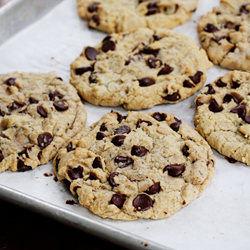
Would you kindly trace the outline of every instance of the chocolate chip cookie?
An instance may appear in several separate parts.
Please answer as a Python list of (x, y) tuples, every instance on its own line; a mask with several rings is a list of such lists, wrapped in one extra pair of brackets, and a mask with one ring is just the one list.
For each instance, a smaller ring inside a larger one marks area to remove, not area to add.
[(101, 0), (97, 1), (89, 0), (77, 0), (78, 6), (78, 12), (79, 16), (89, 21), (89, 26), (110, 33), (126, 32), (135, 30), (135, 29), (143, 27), (154, 28), (173, 28), (186, 22), (192, 15), (196, 9), (198, 4), (198, 0), (161, 0), (157, 1), (145, 0)]
[(203, 85), (206, 79), (206, 70), (213, 65), (208, 59), (204, 50), (199, 48), (197, 43), (192, 39), (184, 35), (177, 32), (165, 29), (156, 29), (155, 31), (145, 28), (141, 28), (134, 32), (126, 34), (115, 34), (109, 35), (100, 43), (94, 47), (89, 46), (85, 47), (82, 53), (71, 65), (71, 82), (76, 88), (79, 94), (87, 101), (95, 105), (110, 106), (117, 106), (122, 105), (126, 109), (139, 110), (152, 107), (158, 104), (167, 103), (175, 103), (188, 97), (199, 90)]
[(124, 117), (120, 113), (111, 111), (94, 124), (84, 130), (77, 135), (77, 140), (71, 140), (65, 148), (60, 149), (53, 162), (54, 172), (59, 180), (68, 182), (72, 193), (78, 195), (79, 203), (101, 217), (124, 220), (134, 220), (142, 218), (160, 219), (168, 217), (201, 195), (212, 179), (214, 172), (214, 157), (208, 144), (194, 129), (184, 124), (172, 114), (158, 112), (147, 114), (135, 112), (130, 112)]
[(219, 78), (213, 83), (209, 84), (201, 90), (201, 94), (198, 95), (196, 99), (197, 110), (194, 122), (195, 122), (196, 129), (208, 142), (211, 146), (227, 157), (243, 162), (250, 165), (250, 153), (249, 155), (250, 146), (250, 73), (237, 71), (227, 73), (225, 76)]
[(86, 111), (75, 89), (69, 84), (53, 73), (42, 74), (38, 73), (22, 73), (15, 72), (2, 75), (0, 75), (0, 172), (7, 170), (22, 172), (33, 169), (39, 165), (49, 162), (55, 155), (60, 147), (80, 130), (84, 127), (86, 120)]
[(202, 17), (198, 27), (199, 38), (203, 48), (207, 51), (209, 57), (213, 63), (218, 64), (222, 67), (230, 69), (250, 71), (250, 39), (249, 41), (250, 34), (250, 0), (221, 0), (221, 5), (214, 8), (212, 12), (210, 12)]

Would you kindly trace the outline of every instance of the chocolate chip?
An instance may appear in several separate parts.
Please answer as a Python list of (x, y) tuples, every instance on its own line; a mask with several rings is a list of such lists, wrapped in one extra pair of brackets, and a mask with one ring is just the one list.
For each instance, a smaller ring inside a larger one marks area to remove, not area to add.
[(124, 125), (122, 126), (121, 126), (116, 129), (115, 128), (114, 134), (127, 134), (131, 132), (131, 130), (129, 126)]
[(245, 123), (246, 121), (249, 125), (250, 124), (250, 115), (245, 117)]
[(246, 113), (246, 109), (244, 105), (238, 105), (238, 106), (231, 110), (230, 112), (238, 114), (239, 117), (243, 119), (245, 119)]
[(174, 101), (172, 102), (179, 100), (181, 97), (179, 93), (177, 92), (174, 93), (170, 95), (168, 95), (162, 98), (168, 101)]
[(73, 200), (66, 200), (66, 204), (71, 205), (77, 204), (78, 203)]
[(240, 27), (240, 24), (236, 24), (238, 25), (235, 25), (235, 30), (238, 31), (239, 31)]
[(4, 111), (0, 110), (0, 116), (4, 117), (6, 114)]
[(221, 112), (223, 110), (222, 107), (219, 106), (215, 99), (212, 99), (212, 100), (208, 107), (210, 111), (215, 112)]
[(232, 88), (235, 89), (239, 88), (241, 84), (237, 82), (233, 81), (232, 84)]
[(200, 83), (201, 79), (201, 77), (203, 74), (203, 72), (199, 71), (198, 70), (194, 76), (190, 76), (188, 77), (192, 80), (194, 84), (196, 84)]
[(94, 3), (88, 6), (88, 11), (91, 13), (99, 11), (98, 10), (98, 3)]
[(67, 146), (67, 152), (73, 151), (73, 149), (72, 142), (70, 142)]
[(108, 130), (104, 122), (100, 127), (100, 131), (104, 131), (103, 132)]
[(151, 116), (158, 121), (165, 121), (165, 120), (167, 116), (165, 113), (162, 113), (156, 112)]
[(145, 77), (143, 78), (138, 80), (139, 82), (139, 86), (144, 87), (145, 87), (155, 84), (155, 80), (149, 77)]
[(62, 81), (64, 80), (60, 77), (55, 78), (61, 81)]
[(23, 172), (33, 169), (29, 166), (25, 165), (23, 161), (22, 160), (18, 160), (17, 167), (17, 171), (19, 172)]
[(245, 4), (241, 6), (240, 9), (240, 14), (247, 14), (250, 12), (247, 10), (247, 6), (250, 4)]
[(92, 83), (97, 83), (97, 78), (96, 73), (92, 72), (89, 77), (89, 82)]
[(127, 136), (122, 135), (118, 135), (114, 137), (111, 142), (116, 146), (121, 146), (123, 144), (126, 137)]
[(51, 134), (47, 132), (44, 133), (39, 135), (38, 138), (38, 145), (43, 148), (47, 147), (53, 140), (53, 138)]
[(112, 37), (111, 35), (107, 35), (102, 41), (103, 43), (110, 40)]
[(37, 156), (39, 161), (40, 161), (42, 156), (42, 152), (43, 150), (41, 148)]
[(15, 83), (16, 78), (9, 78), (5, 81), (5, 85), (6, 83), (8, 86), (12, 86), (16, 84)]
[(114, 51), (116, 47), (115, 42), (111, 40), (107, 40), (109, 41), (104, 42), (102, 46), (102, 51), (106, 53), (106, 52), (110, 51), (108, 50)]
[[(114, 112), (115, 113), (117, 114), (117, 120), (120, 124), (123, 119), (126, 119), (126, 116), (122, 116), (120, 113), (117, 112)], [(113, 112), (113, 111), (112, 111)]]
[(100, 182), (100, 180), (94, 173), (90, 172), (89, 179), (92, 180), (99, 180)]
[(25, 155), (28, 159), (28, 156), (29, 158), (28, 151), (30, 152), (31, 151), (31, 147), (26, 147), (28, 148), (24, 148), (21, 152), (18, 153), (19, 156)]
[(192, 84), (189, 80), (186, 80), (183, 82), (183, 86), (187, 88), (192, 88), (196, 86)]
[(149, 209), (153, 206), (153, 202), (149, 196), (145, 194), (141, 194), (137, 195), (135, 199), (133, 201), (133, 205), (137, 211), (145, 211)]
[(125, 66), (129, 65), (131, 61), (131, 59), (129, 59), (125, 61)]
[(153, 35), (154, 40), (157, 41), (162, 40), (160, 39), (165, 38), (163, 36)]
[(139, 52), (146, 54), (151, 54), (155, 56), (156, 57), (160, 50), (161, 49), (153, 49), (145, 45), (142, 51)]
[(93, 15), (90, 21), (94, 22), (98, 27), (100, 24), (100, 19), (99, 15), (95, 14), (96, 15)]
[(155, 14), (160, 12), (158, 6), (157, 7), (158, 2), (152, 2), (147, 5), (148, 11), (146, 14), (147, 16)]
[(56, 100), (58, 101), (54, 101), (53, 104), (57, 111), (66, 111), (69, 107), (67, 102), (62, 100)]
[(56, 160), (55, 167), (57, 173), (58, 171), (58, 167), (60, 160), (61, 159), (56, 158)]
[(92, 73), (93, 69), (91, 66), (87, 66), (89, 67), (85, 67), (77, 68), (75, 71), (76, 75), (81, 75), (85, 73), (86, 72), (91, 71)]
[(142, 156), (146, 155), (146, 154), (148, 151), (145, 147), (141, 146), (134, 145), (132, 148), (131, 153), (131, 155), (134, 155), (138, 157), (142, 157)]
[(209, 88), (207, 92), (205, 93), (203, 93), (207, 95), (210, 94), (214, 94), (215, 92), (214, 88), (209, 84), (205, 86)]
[(73, 180), (80, 178), (84, 177), (83, 176), (83, 167), (81, 166), (76, 167), (78, 168), (69, 169), (68, 172), (69, 177)]
[(226, 38), (227, 37), (223, 36), (221, 37), (213, 37), (212, 40), (214, 41), (219, 45), (221, 45), (220, 41)]
[(101, 140), (107, 136), (103, 133), (101, 131), (100, 133), (99, 131), (96, 135), (96, 140)]
[(163, 68), (159, 71), (157, 75), (159, 76), (160, 75), (166, 75), (171, 73), (174, 69), (168, 65), (166, 63)]
[(233, 159), (235, 158), (225, 157), (225, 159), (227, 159), (229, 163), (233, 163), (231, 164), (236, 163), (237, 163), (237, 160)]
[(1, 163), (4, 158), (2, 151), (1, 149), (0, 152), (0, 161)]
[(133, 164), (134, 161), (130, 158), (129, 157), (117, 156), (115, 158), (115, 162), (119, 164), (120, 163), (121, 163), (123, 164), (119, 167), (122, 168), (129, 166), (127, 165)]
[(219, 30), (216, 26), (210, 23), (208, 23), (204, 29), (204, 31), (209, 33), (213, 33)]
[(173, 165), (168, 165), (164, 168), (163, 172), (168, 171), (168, 175), (172, 176), (173, 177), (177, 177), (181, 175), (184, 171), (185, 169), (183, 165), (175, 164), (171, 164)]
[(158, 182), (154, 184), (148, 188), (145, 192), (146, 193), (150, 195), (150, 194), (154, 194), (159, 193), (161, 189), (160, 184), (160, 182)]
[(111, 199), (110, 204), (114, 204), (116, 206), (120, 209), (121, 209), (125, 201), (126, 197), (125, 195), (119, 194), (114, 194)]
[(223, 99), (223, 103), (229, 103), (232, 99), (235, 103), (239, 104), (240, 100), (236, 99), (238, 98), (232, 94), (226, 94)]
[(20, 108), (24, 106), (26, 104), (22, 103), (19, 103), (15, 101), (14, 101), (10, 107), (11, 112), (12, 111)]
[(220, 78), (216, 83), (217, 86), (219, 87), (223, 87), (227, 86), (227, 84), (222, 82)]
[(232, 53), (235, 51), (236, 47), (236, 46), (237, 45), (233, 46), (230, 50), (231, 54)]
[(37, 105), (37, 111), (43, 118), (47, 118), (48, 114), (47, 116), (47, 113), (43, 107), (44, 106), (39, 105), (38, 107)]
[(119, 185), (120, 184), (116, 184), (114, 180), (114, 177), (119, 175), (119, 173), (118, 172), (114, 172), (110, 174), (108, 178), (108, 180), (111, 186), (114, 187)]
[(34, 104), (38, 103), (38, 99), (37, 101), (35, 98), (31, 97), (29, 98), (29, 102), (30, 104)]
[(92, 47), (87, 47), (85, 50), (85, 56), (86, 56), (88, 60), (96, 60), (96, 57), (98, 53), (96, 49)]
[(98, 155), (97, 158), (96, 156), (92, 164), (93, 169), (94, 168), (101, 168), (102, 170), (102, 164), (101, 159)]
[(160, 59), (152, 57), (149, 57), (147, 61), (148, 66), (151, 68), (156, 68), (161, 66), (162, 65), (162, 61)]
[(48, 93), (50, 100), (50, 101), (54, 101), (56, 96), (57, 97), (60, 99), (61, 99), (65, 96), (56, 91), (52, 91)]
[(138, 119), (136, 126), (136, 128), (140, 128), (140, 124), (144, 122), (147, 123), (147, 126), (151, 126), (153, 124), (149, 121), (145, 121), (145, 120)]
[(190, 148), (186, 145), (182, 148), (182, 152), (184, 156), (188, 157), (190, 155), (188, 151), (189, 149)]
[(176, 132), (178, 132), (179, 128), (182, 123), (182, 121), (177, 119), (178, 118), (175, 118), (176, 122), (173, 123), (169, 126)]

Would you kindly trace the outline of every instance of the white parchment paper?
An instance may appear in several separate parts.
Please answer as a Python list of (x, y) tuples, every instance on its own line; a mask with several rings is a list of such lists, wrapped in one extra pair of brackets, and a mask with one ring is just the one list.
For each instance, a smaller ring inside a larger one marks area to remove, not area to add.
[[(61, 183), (53, 181), (53, 177), (45, 177), (43, 173), (52, 173), (52, 167), (50, 163), (39, 167), (32, 171), (21, 173), (5, 172), (0, 174), (0, 184), (1, 184), (42, 200), (74, 213), (82, 218), (86, 218), (113, 227), (118, 231), (122, 230), (130, 234), (142, 237), (167, 247), (179, 250), (201, 250), (222, 249), (233, 250), (237, 249), (244, 250), (250, 250), (250, 168), (242, 163), (231, 164), (220, 154), (214, 151), (216, 159), (216, 171), (213, 180), (202, 196), (169, 218), (161, 220), (142, 220), (130, 222), (125, 222), (99, 218), (80, 205), (71, 206), (64, 203), (69, 199), (76, 199), (69, 193)], [(69, 83), (70, 70), (69, 66), (82, 51), (83, 47), (88, 45), (93, 46), (108, 34), (88, 29), (86, 21), (80, 19), (77, 14), (76, 0), (65, 0), (42, 19), (20, 32), (0, 47), (0, 74), (14, 71), (41, 72), (55, 71), (61, 77)], [(161, 111), (174, 113), (176, 117), (192, 127), (195, 110), (194, 101), (196, 94), (179, 103), (172, 105), (159, 105), (149, 110), (145, 110), (141, 112)], [(196, 27), (201, 15), (212, 9), (213, 6), (219, 5), (219, 0), (200, 0), (198, 9), (187, 23), (174, 29), (199, 41), (196, 31)], [(98, 120), (105, 114), (111, 111), (110, 107), (98, 107), (85, 103), (88, 114), (87, 126)], [(217, 77), (225, 74), (227, 70), (215, 66), (207, 71), (207, 84), (214, 81)], [(124, 114), (127, 112), (121, 107), (111, 108)]]

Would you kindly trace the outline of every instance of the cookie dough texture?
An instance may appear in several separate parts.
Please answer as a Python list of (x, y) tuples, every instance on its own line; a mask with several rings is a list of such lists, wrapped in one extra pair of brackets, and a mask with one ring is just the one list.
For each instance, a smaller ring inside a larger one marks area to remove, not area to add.
[(207, 141), (211, 146), (227, 157), (243, 162), (250, 165), (250, 87), (250, 73), (237, 71), (232, 71), (221, 77), (201, 90), (201, 94), (197, 96), (196, 101), (197, 109), (194, 122), (195, 122), (196, 129)]
[(85, 47), (82, 53), (71, 65), (71, 82), (76, 88), (80, 95), (87, 101), (95, 105), (110, 106), (117, 106), (122, 105), (126, 109), (139, 110), (152, 107), (158, 104), (167, 103), (174, 103), (186, 98), (199, 90), (203, 85), (206, 79), (205, 71), (213, 65), (208, 59), (205, 51), (199, 48), (197, 42), (190, 38), (177, 32), (165, 29), (156, 29), (155, 31), (145, 28), (141, 28), (134, 32), (126, 34), (115, 34), (109, 35), (100, 43), (94, 47)]
[(98, 1), (88, 0), (77, 0), (78, 6), (78, 12), (79, 16), (89, 21), (89, 26), (110, 33), (115, 33), (131, 31), (141, 27), (156, 28), (173, 28), (186, 22), (192, 15), (196, 9), (198, 4), (198, 0), (164, 0), (154, 1), (132, 0), (102, 0)]
[(229, 69), (250, 71), (250, 39), (249, 41), (250, 33), (250, 0), (221, 0), (220, 6), (214, 8), (213, 11), (208, 13), (202, 17), (198, 27), (199, 36), (202, 47), (206, 50), (209, 57), (213, 63)]
[(100, 120), (77, 135), (75, 140), (71, 140), (66, 148), (60, 149), (54, 160), (54, 171), (58, 179), (69, 182), (71, 192), (78, 195), (79, 203), (101, 217), (123, 220), (133, 220), (144, 218), (159, 219), (169, 217), (183, 207), (187, 206), (190, 202), (199, 197), (210, 182), (214, 173), (214, 157), (208, 144), (196, 131), (187, 125), (183, 124), (172, 114), (167, 114), (158, 112), (147, 114), (135, 112), (129, 112), (126, 117), (114, 111), (104, 116)]
[(54, 73), (23, 73), (13, 72), (4, 75), (0, 75), (0, 172), (7, 170), (24, 172), (33, 169), (39, 165), (47, 163), (54, 157), (57, 151), (66, 141), (70, 139), (80, 130), (84, 127), (86, 119), (86, 111), (75, 89), (69, 84), (65, 82)]

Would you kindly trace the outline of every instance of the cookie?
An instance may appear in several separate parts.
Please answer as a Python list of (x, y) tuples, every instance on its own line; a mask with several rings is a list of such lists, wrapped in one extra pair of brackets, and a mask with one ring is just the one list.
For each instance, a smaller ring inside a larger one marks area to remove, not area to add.
[(250, 153), (249, 155), (250, 146), (250, 73), (237, 71), (227, 73), (225, 76), (219, 78), (213, 83), (209, 84), (201, 90), (201, 94), (197, 96), (196, 101), (197, 109), (194, 122), (195, 122), (196, 129), (207, 141), (210, 145), (223, 155), (245, 163), (250, 165)]
[(210, 147), (204, 139), (193, 129), (170, 114), (158, 112), (146, 114), (133, 111), (124, 116), (116, 112), (112, 112), (103, 116), (100, 120), (77, 135), (77, 140), (70, 141), (66, 148), (60, 149), (54, 160), (54, 172), (59, 180), (69, 182), (71, 192), (78, 195), (79, 203), (101, 217), (123, 220), (133, 220), (144, 218), (159, 219), (169, 217), (183, 207), (187, 206), (190, 202), (199, 197), (210, 182), (214, 173), (214, 157)]
[(206, 51), (210, 59), (213, 63), (229, 69), (250, 71), (250, 46), (249, 42), (250, 30), (250, 0), (221, 0), (221, 5), (213, 9), (213, 11), (203, 16), (198, 26), (198, 31), (201, 44)]
[(79, 94), (87, 101), (95, 105), (110, 106), (117, 106), (122, 105), (126, 109), (139, 110), (152, 107), (158, 104), (167, 103), (175, 103), (188, 97), (199, 90), (203, 85), (206, 79), (205, 71), (213, 65), (208, 59), (204, 50), (199, 48), (197, 43), (192, 39), (184, 35), (177, 32), (165, 29), (158, 29), (154, 31), (146, 28), (141, 28), (134, 32), (126, 34), (115, 34), (109, 35), (100, 43), (94, 47), (85, 47), (82, 53), (71, 65), (71, 82), (76, 88)]
[(173, 28), (186, 22), (192, 15), (196, 9), (198, 4), (198, 0), (161, 0), (157, 1), (141, 0), (102, 0), (98, 1), (88, 0), (77, 0), (78, 6), (78, 12), (79, 16), (89, 21), (89, 26), (110, 33), (129, 32), (141, 27), (156, 28)]
[(3, 75), (0, 75), (0, 172), (7, 170), (22, 172), (33, 169), (39, 165), (47, 163), (54, 157), (60, 147), (70, 139), (84, 127), (86, 120), (86, 111), (75, 89), (69, 84), (65, 82), (54, 73), (22, 73), (14, 72)]

